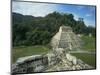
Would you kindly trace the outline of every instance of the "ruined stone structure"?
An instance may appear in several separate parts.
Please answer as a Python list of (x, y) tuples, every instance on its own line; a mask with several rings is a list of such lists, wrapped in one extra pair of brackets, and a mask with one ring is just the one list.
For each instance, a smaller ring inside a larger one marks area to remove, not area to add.
[(58, 71), (69, 70), (78, 70), (87, 69), (91, 69), (95, 68), (85, 63), (81, 60), (76, 58), (76, 57), (71, 55), (69, 51), (68, 53), (66, 50), (67, 49), (73, 50), (75, 48), (79, 48), (80, 46), (80, 39), (73, 33), (71, 28), (70, 27), (62, 26), (61, 26), (59, 31), (53, 38), (51, 42), (51, 46), (52, 44), (53, 49), (52, 51), (47, 53), (48, 54), (40, 55), (35, 55), (24, 57), (19, 58), (16, 62), (16, 63), (12, 65), (12, 71), (13, 75), (15, 73), (27, 73), (42, 72)]
[(20, 73), (30, 73), (41, 72), (45, 72), (58, 71), (62, 71), (67, 70), (65, 71), (72, 70), (76, 70), (89, 69), (93, 69), (93, 67), (85, 63), (81, 60), (76, 58), (77, 57), (70, 55), (72, 54), (67, 53), (66, 54), (64, 50), (60, 48), (61, 49), (56, 50), (52, 52), (50, 52), (45, 55), (36, 55), (25, 57), (19, 58), (16, 63), (12, 65), (12, 71), (13, 75), (15, 73), (19, 74)]
[(79, 37), (76, 35), (74, 33), (71, 28), (72, 27), (65, 26), (61, 26), (58, 33), (52, 38), (51, 44), (53, 48), (61, 48), (68, 49), (72, 50), (73, 49), (81, 47), (80, 46), (80, 41), (81, 41)]
[(35, 72), (40, 72), (44, 70), (44, 69), (48, 64), (48, 57), (47, 56), (39, 55), (32, 55), (34, 56), (30, 56), (19, 58), (16, 63), (16, 64), (13, 65), (12, 69), (13, 71), (11, 72), (16, 73), (30, 73), (34, 71)]

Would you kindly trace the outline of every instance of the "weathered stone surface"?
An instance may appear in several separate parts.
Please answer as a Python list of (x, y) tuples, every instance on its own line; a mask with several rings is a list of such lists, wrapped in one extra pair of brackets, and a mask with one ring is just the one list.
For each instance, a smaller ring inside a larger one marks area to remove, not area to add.
[(19, 58), (19, 59), (15, 62), (20, 64), (27, 61), (29, 61), (34, 60), (38, 58), (41, 58), (43, 56), (39, 55), (31, 55), (33, 56), (28, 56)]
[(56, 59), (56, 55), (52, 53), (49, 53), (47, 54), (48, 58), (48, 65), (50, 66), (56, 64), (57, 60)]
[(79, 37), (73, 33), (72, 29), (70, 28), (72, 27), (65, 26), (61, 26), (58, 33), (52, 38), (51, 44), (53, 48), (59, 48), (70, 49), (71, 50), (75, 48), (79, 48), (80, 46), (80, 41), (81, 41)]
[(66, 54), (66, 57), (68, 61), (71, 61), (75, 66), (77, 64), (77, 60), (76, 57), (69, 54)]
[(43, 71), (45, 67), (41, 65), (37, 67), (34, 69), (34, 72), (42, 72)]
[(27, 73), (36, 72), (40, 72), (44, 70), (48, 65), (48, 57), (45, 55), (32, 55), (34, 56), (23, 57), (18, 59), (16, 63), (16, 65), (15, 63), (12, 67), (12, 72), (15, 73)]

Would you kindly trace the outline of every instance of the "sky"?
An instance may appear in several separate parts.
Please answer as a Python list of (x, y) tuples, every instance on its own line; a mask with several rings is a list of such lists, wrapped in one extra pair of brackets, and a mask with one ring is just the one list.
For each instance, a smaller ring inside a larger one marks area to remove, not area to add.
[(96, 7), (94, 6), (81, 5), (77, 5), (65, 4), (55, 4), (45, 3), (41, 3), (27, 2), (19, 2), (13, 1), (12, 4), (12, 12), (21, 13), (19, 14), (27, 15), (31, 15), (36, 17), (41, 16), (43, 17), (50, 13), (54, 12), (55, 11), (60, 13), (64, 13), (67, 14), (65, 13), (69, 14), (67, 13), (72, 14), (74, 15), (74, 19), (77, 20), (79, 19), (77, 18), (84, 18), (84, 23), (85, 21), (86, 26), (91, 26), (95, 27), (96, 23), (95, 22), (96, 14), (95, 16), (96, 10), (95, 12)]

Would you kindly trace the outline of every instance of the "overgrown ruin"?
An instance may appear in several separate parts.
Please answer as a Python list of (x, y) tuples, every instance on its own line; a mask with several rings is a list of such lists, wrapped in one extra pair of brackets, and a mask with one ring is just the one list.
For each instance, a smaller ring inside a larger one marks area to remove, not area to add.
[(12, 65), (12, 73), (27, 73), (42, 72), (58, 71), (60, 71), (67, 70), (65, 71), (71, 70), (75, 70), (90, 69), (95, 68), (87, 64), (81, 60), (70, 54), (70, 51), (74, 50), (74, 51), (80, 48), (81, 44), (80, 41), (81, 41), (79, 37), (76, 35), (74, 33), (71, 28), (72, 27), (65, 26), (61, 26), (58, 33), (53, 37), (51, 41), (52, 49), (51, 51), (46, 54), (40, 55), (35, 55), (24, 57), (19, 58), (16, 62), (16, 63)]
[(72, 50), (73, 49), (81, 47), (80, 46), (80, 41), (81, 41), (79, 37), (77, 35), (76, 36), (72, 30), (72, 28), (68, 26), (61, 26), (58, 33), (52, 38), (51, 44), (53, 48), (59, 48), (68, 49)]

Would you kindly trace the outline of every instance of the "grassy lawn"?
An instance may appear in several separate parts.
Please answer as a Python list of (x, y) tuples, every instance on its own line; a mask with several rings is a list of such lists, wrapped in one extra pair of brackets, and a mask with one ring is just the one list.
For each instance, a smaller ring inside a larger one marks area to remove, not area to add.
[(95, 67), (96, 63), (96, 61), (95, 54), (86, 54), (82, 53), (84, 54), (78, 53), (74, 53), (71, 55), (73, 55), (80, 59), (86, 63), (94, 67)]
[(40, 54), (47, 53), (49, 50), (50, 49), (44, 46), (28, 46), (26, 47), (18, 47), (12, 48), (12, 56), (13, 62), (12, 60), (13, 63), (17, 61), (16, 60), (20, 57), (28, 56), (36, 54)]
[(93, 37), (86, 36), (82, 36), (81, 39), (83, 40), (83, 44), (82, 48), (83, 50), (94, 51), (96, 50), (96, 42), (95, 44), (96, 39)]
[[(96, 48), (96, 42), (95, 44), (96, 39), (93, 37), (86, 36), (82, 36), (81, 38), (83, 42), (82, 49), (82, 50), (86, 50), (91, 52), (95, 52)], [(79, 53), (74, 53), (71, 55), (73, 55), (82, 60), (86, 63), (90, 65), (95, 67), (96, 61), (96, 59), (95, 54), (91, 54)]]

